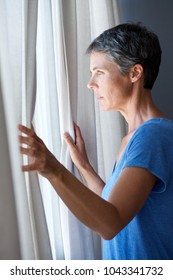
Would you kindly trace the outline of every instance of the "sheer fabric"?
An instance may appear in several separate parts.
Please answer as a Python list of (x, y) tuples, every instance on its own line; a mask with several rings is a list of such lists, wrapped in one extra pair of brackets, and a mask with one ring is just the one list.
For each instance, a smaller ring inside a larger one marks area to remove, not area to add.
[[(0, 169), (3, 174), (4, 180), (1, 180), (0, 188), (1, 194), (0, 196), (3, 202), (1, 205), (2, 209), (0, 219), (1, 225), (7, 225), (1, 228), (2, 233), (0, 241), (1, 245), (1, 259), (48, 259), (52, 258), (45, 216), (42, 203), (41, 194), (39, 190), (37, 176), (33, 173), (25, 178), (21, 171), (21, 159), (19, 153), (18, 134), (17, 127), (18, 123), (22, 122), (30, 126), (34, 109), (35, 97), (35, 60), (36, 35), (37, 17), (37, 1), (15, 1), (11, 0), (5, 1), (0, 0), (0, 56), (1, 78), (1, 95), (2, 101), (1, 105), (4, 111), (3, 122), (1, 128), (1, 136), (5, 139), (1, 146), (3, 162)], [(10, 190), (8, 194), (6, 190)], [(4, 197), (4, 190), (6, 194)]]
[[(118, 12), (116, 1), (110, 0), (56, 0), (43, 0), (39, 1), (21, 0), (0, 0), (0, 70), (1, 82), (0, 86), (1, 98), (1, 125), (0, 154), (4, 160), (0, 171), (3, 178), (0, 183), (1, 214), (5, 212), (6, 216), (0, 215), (0, 240), (2, 244), (0, 251), (0, 258), (41, 259), (101, 259), (101, 242), (99, 237), (89, 229), (80, 223), (66, 207), (46, 180), (38, 176), (34, 172), (24, 176), (20, 170), (21, 158), (19, 154), (17, 124), (21, 122), (29, 126), (33, 122), (37, 133), (61, 162), (81, 180), (80, 176), (72, 163), (66, 146), (63, 140), (63, 132), (68, 131), (74, 138), (73, 121), (77, 122), (81, 128), (90, 161), (103, 179), (107, 179), (118, 150), (121, 139), (124, 133), (124, 124), (118, 113), (100, 113), (97, 102), (86, 86), (89, 76), (89, 57), (85, 56), (85, 51), (91, 40), (104, 30), (118, 23)], [(2, 228), (9, 233), (4, 236)]]
[[(43, 75), (38, 81), (37, 102), (37, 109), (35, 113), (35, 123), (37, 126), (37, 130), (52, 151), (62, 163), (80, 179), (81, 179), (77, 171), (71, 162), (66, 145), (63, 140), (63, 132), (68, 131), (74, 138), (73, 125), (72, 121), (77, 122), (81, 128), (90, 160), (103, 179), (107, 179), (120, 144), (121, 138), (124, 133), (124, 124), (118, 113), (100, 113), (97, 102), (86, 86), (89, 79), (89, 58), (85, 54), (86, 49), (93, 38), (106, 29), (116, 24), (115, 18), (118, 13), (117, 10), (116, 1), (78, 1), (72, 1), (64, 0), (62, 1), (41, 1), (39, 11), (39, 23), (37, 52), (39, 57), (38, 70), (38, 76)], [(64, 256), (65, 259), (101, 259), (101, 243), (100, 239), (97, 235), (81, 224), (58, 198), (55, 193), (44, 179), (40, 178), (42, 187), (42, 191), (51, 241), (54, 258), (60, 259)], [(44, 128), (42, 124), (44, 121)]]

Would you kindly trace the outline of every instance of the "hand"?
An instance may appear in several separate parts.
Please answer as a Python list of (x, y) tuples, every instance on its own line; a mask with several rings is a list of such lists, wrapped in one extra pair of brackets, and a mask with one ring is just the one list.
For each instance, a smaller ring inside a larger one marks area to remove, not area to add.
[(82, 171), (82, 169), (86, 169), (90, 164), (87, 155), (85, 145), (83, 138), (81, 134), (80, 128), (74, 123), (75, 139), (75, 143), (69, 134), (68, 133), (64, 133), (64, 139), (66, 142), (68, 146), (70, 153), (71, 158), (75, 165), (79, 170), (80, 171)]
[[(52, 153), (48, 150), (44, 143), (36, 134), (33, 128), (30, 129), (22, 125), (19, 125), (18, 128), (21, 133), (26, 135), (27, 136), (20, 135), (19, 137), (19, 141), (21, 145), (20, 148), (21, 153), (28, 156), (32, 158), (32, 162), (26, 165), (23, 165), (22, 168), (23, 171), (37, 171), (43, 176), (49, 179), (57, 173), (59, 168), (60, 168), (60, 164), (59, 163)], [(22, 144), (25, 144), (29, 147), (23, 147)]]

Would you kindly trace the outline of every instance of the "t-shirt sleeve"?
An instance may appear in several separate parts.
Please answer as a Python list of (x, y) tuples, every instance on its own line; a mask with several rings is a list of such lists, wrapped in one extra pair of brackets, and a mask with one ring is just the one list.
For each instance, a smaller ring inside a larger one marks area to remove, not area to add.
[(145, 168), (148, 170), (159, 179), (159, 183), (157, 185), (156, 191), (164, 191), (166, 187), (169, 180), (170, 174), (170, 166), (171, 162), (170, 157), (171, 157), (169, 149), (169, 143), (168, 138), (164, 131), (163, 131), (156, 125), (145, 125), (140, 128), (136, 131), (127, 151), (127, 155), (124, 163), (124, 167), (140, 167)]

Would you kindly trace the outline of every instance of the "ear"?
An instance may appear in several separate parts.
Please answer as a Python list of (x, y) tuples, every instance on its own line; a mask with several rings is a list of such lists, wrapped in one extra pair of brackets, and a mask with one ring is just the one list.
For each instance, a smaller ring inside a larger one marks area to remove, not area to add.
[(130, 74), (131, 82), (133, 83), (140, 79), (142, 77), (143, 73), (143, 68), (141, 64), (138, 64), (134, 65), (131, 69)]

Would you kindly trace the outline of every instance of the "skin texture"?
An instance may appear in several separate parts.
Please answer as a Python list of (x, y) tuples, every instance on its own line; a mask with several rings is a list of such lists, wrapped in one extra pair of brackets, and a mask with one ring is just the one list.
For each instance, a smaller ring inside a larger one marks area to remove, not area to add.
[[(103, 200), (100, 195), (104, 186), (104, 182), (93, 169), (87, 157), (84, 141), (81, 134), (80, 128), (74, 123), (75, 137), (74, 142), (68, 133), (64, 133), (64, 139), (68, 146), (72, 160), (79, 170), (86, 182), (87, 187), (78, 180), (53, 156), (33, 130), (19, 124), (19, 129), (20, 133), (19, 140), (21, 144), (21, 153), (31, 157), (32, 161), (30, 164), (22, 167), (24, 172), (36, 171), (48, 179), (58, 194), (69, 208), (76, 216), (79, 220), (106, 239), (111, 239), (127, 225), (139, 211), (144, 204), (157, 180), (157, 178), (144, 168), (132, 167), (125, 168), (122, 172), (110, 195), (108, 201)], [(120, 112), (125, 118), (128, 124), (128, 133), (123, 139), (117, 159), (118, 162), (127, 144), (137, 127), (144, 122), (152, 118), (159, 118), (164, 116), (153, 103), (150, 90), (143, 89), (143, 69), (140, 64), (136, 64), (127, 75), (122, 75), (119, 70), (118, 66), (107, 58), (106, 54), (93, 52), (90, 57), (90, 64), (91, 78), (87, 86), (92, 89), (98, 100), (101, 111), (108, 111), (115, 110)], [(27, 148), (23, 148), (23, 144), (27, 144)]]

